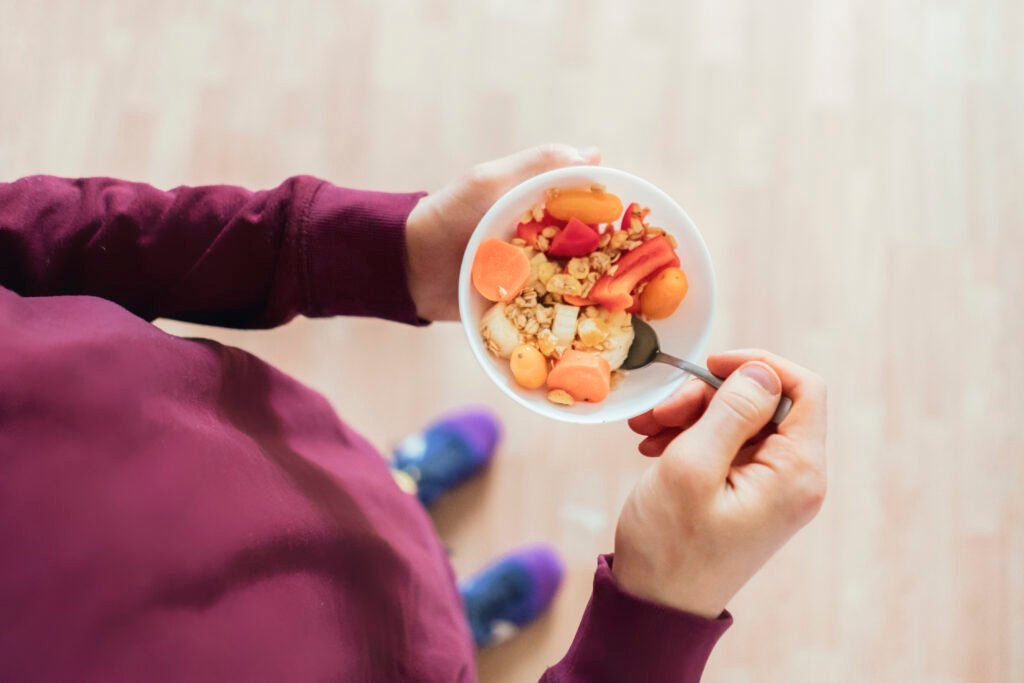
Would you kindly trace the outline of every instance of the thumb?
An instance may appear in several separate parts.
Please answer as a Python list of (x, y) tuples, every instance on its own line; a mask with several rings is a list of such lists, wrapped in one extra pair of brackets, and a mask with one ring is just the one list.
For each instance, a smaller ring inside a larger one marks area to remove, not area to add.
[(493, 182), (508, 187), (519, 183), (529, 178), (549, 170), (574, 165), (595, 164), (600, 162), (600, 151), (595, 147), (578, 148), (564, 144), (547, 144), (526, 149), (508, 156), (481, 164), (476, 169), (478, 173)]
[(781, 396), (781, 381), (773, 369), (764, 363), (755, 361), (744, 364), (729, 376), (711, 399), (705, 412), (695, 424), (684, 433), (688, 451), (699, 457), (713, 459), (723, 468), (727, 468), (745, 442), (755, 436), (771, 419)]

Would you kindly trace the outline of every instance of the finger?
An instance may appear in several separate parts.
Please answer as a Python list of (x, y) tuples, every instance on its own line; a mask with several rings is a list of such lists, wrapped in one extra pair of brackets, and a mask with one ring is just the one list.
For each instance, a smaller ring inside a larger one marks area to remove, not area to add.
[(757, 349), (743, 349), (713, 355), (708, 358), (708, 368), (715, 374), (722, 377), (729, 375), (744, 363), (758, 361), (766, 364), (774, 369), (782, 383), (782, 392), (793, 400), (793, 407), (777, 429), (780, 434), (799, 439), (824, 439), (827, 419), (827, 393), (825, 384), (821, 377), (800, 365), (769, 352)]
[(652, 436), (657, 434), (667, 427), (680, 427), (685, 428), (691, 425), (703, 410), (706, 404), (707, 395), (704, 389), (704, 384), (695, 378), (690, 378), (664, 402), (653, 409), (629, 420), (629, 426), (634, 432), (646, 436)]
[(645, 436), (651, 436), (659, 433), (665, 428), (655, 419), (653, 409), (628, 420), (628, 424), (631, 430), (638, 434)]
[(596, 147), (578, 148), (564, 144), (547, 144), (530, 148), (499, 159), (483, 163), (476, 168), (476, 173), (505, 188), (515, 185), (529, 178), (549, 170), (575, 165), (596, 164), (600, 162), (600, 152)]
[(641, 442), (638, 447), (640, 453), (647, 457), (656, 457), (661, 456), (670, 443), (683, 431), (681, 428), (668, 428), (663, 430), (659, 433), (648, 437)]
[(669, 399), (653, 409), (653, 418), (663, 427), (675, 427), (686, 429), (696, 422), (705, 409), (713, 393), (713, 389), (702, 381), (696, 378), (691, 378)]
[(781, 395), (782, 386), (780, 378), (770, 366), (762, 362), (754, 361), (743, 365), (728, 377), (712, 398), (703, 414), (680, 441), (689, 458), (700, 458), (724, 474), (744, 443), (758, 434), (769, 422), (776, 408)]

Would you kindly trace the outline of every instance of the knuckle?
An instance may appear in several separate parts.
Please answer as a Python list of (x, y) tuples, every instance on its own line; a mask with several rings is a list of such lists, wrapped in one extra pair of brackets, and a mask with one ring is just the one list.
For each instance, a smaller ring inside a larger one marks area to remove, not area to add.
[(554, 143), (547, 143), (537, 147), (537, 156), (540, 161), (545, 162), (551, 162), (560, 159), (564, 156), (561, 145)]
[(493, 176), (486, 164), (476, 164), (468, 172), (465, 179), (467, 184), (474, 188), (485, 189), (492, 185), (494, 181)]
[(798, 479), (807, 476), (824, 474), (824, 450), (812, 444), (793, 444), (787, 458), (788, 466), (793, 477)]
[(761, 419), (762, 413), (762, 406), (749, 396), (743, 393), (732, 391), (721, 393), (720, 398), (723, 407), (733, 415), (733, 417), (742, 422), (748, 424), (758, 423)]
[(823, 505), (827, 492), (827, 478), (823, 470), (819, 468), (808, 468), (796, 481), (794, 487), (794, 498), (797, 503), (798, 514), (803, 521), (808, 521), (816, 515)]

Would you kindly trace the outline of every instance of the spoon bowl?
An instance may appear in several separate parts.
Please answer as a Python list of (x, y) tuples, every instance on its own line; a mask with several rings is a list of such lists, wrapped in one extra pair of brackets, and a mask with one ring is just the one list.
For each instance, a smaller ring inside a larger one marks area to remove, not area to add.
[[(724, 380), (718, 377), (705, 368), (684, 359), (661, 352), (657, 335), (653, 328), (646, 322), (637, 316), (633, 316), (632, 321), (634, 338), (621, 369), (626, 370), (637, 370), (655, 363), (662, 363), (676, 367), (697, 377), (716, 389), (720, 387)], [(772, 418), (773, 423), (778, 424), (782, 422), (792, 406), (791, 398), (782, 395), (776, 411)]]

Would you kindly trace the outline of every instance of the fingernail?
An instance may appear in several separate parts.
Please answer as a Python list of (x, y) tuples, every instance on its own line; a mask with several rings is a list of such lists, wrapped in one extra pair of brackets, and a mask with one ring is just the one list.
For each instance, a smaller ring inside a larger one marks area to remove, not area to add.
[(759, 362), (751, 362), (741, 367), (739, 371), (742, 375), (755, 381), (770, 394), (774, 395), (781, 392), (781, 386), (777, 375), (769, 368), (765, 365)]
[(579, 156), (581, 161), (588, 162), (592, 160), (598, 153), (598, 148), (595, 146), (588, 146), (586, 147), (578, 148), (577, 152)]

